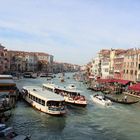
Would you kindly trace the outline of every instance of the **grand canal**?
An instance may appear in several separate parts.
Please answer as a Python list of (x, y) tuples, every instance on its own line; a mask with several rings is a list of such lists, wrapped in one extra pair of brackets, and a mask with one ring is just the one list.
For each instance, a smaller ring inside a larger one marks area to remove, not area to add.
[[(82, 92), (83, 95), (85, 95), (88, 101), (88, 104), (86, 108), (77, 107), (73, 106), (68, 106), (68, 111), (65, 117), (57, 117), (51, 116), (47, 114), (42, 113), (34, 109), (25, 102), (21, 101), (18, 102), (16, 108), (12, 112), (12, 116), (8, 123), (9, 125), (13, 126), (16, 131), (21, 134), (30, 134), (32, 140), (62, 140), (60, 139), (69, 140), (125, 140), (140, 140), (140, 104), (128, 105), (123, 105), (114, 103), (112, 107), (103, 107), (92, 102), (90, 95), (95, 94), (95, 92), (86, 89), (86, 85), (80, 82), (77, 82), (73, 80), (72, 76), (63, 83), (60, 83), (58, 76), (52, 80), (58, 84), (62, 84), (66, 85), (70, 83), (74, 83)], [(36, 79), (22, 79), (17, 82), (17, 86), (21, 87), (25, 85), (37, 85), (41, 86), (43, 82), (44, 83), (49, 82), (44, 78), (40, 78)], [(72, 75), (71, 74), (67, 75), (67, 73), (65, 77)]]

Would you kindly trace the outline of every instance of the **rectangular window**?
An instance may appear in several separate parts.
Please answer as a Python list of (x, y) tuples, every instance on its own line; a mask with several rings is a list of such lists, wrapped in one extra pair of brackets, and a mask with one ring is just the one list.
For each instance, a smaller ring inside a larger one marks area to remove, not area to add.
[(45, 106), (45, 102), (46, 101), (42, 100), (42, 105)]
[(33, 96), (33, 101), (35, 101), (35, 96)]
[(125, 75), (125, 71), (124, 69), (124, 73)]
[(41, 104), (41, 99), (38, 99), (38, 103)]
[(128, 69), (126, 73), (128, 74)]
[(138, 66), (138, 62), (136, 62), (136, 68)]
[(135, 75), (137, 75), (137, 71), (135, 69)]
[(36, 103), (38, 99), (36, 96), (35, 99)]

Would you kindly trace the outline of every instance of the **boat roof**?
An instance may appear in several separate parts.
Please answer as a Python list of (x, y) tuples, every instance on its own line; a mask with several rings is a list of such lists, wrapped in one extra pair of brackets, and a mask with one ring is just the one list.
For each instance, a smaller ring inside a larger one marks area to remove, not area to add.
[(0, 79), (13, 79), (12, 75), (0, 75)]
[[(81, 93), (81, 91), (76, 89), (69, 89), (66, 87), (59, 86), (54, 84), (51, 84), (47, 83), (49, 84), (44, 84), (42, 85), (52, 89), (57, 89), (62, 90), (67, 92), (76, 93)], [(69, 84), (72, 85), (74, 84)]]
[(39, 98), (42, 99), (44, 99), (48, 101), (50, 100), (57, 101), (64, 101), (64, 98), (60, 95), (56, 94), (53, 92), (45, 90), (43, 88), (36, 86), (26, 86), (22, 88), (25, 89), (29, 91), (31, 93), (33, 94), (31, 95), (34, 95)]
[(67, 91), (65, 92), (77, 93), (81, 93), (81, 91), (79, 90), (73, 89), (69, 89), (66, 87), (58, 86), (56, 86), (54, 87), (60, 90)]
[(4, 85), (8, 84), (9, 86), (9, 84), (14, 85), (12, 84), (16, 85), (17, 84), (13, 81), (15, 80), (9, 79), (0, 79), (0, 85)]
[(49, 83), (45, 84), (42, 85), (44, 86), (51, 89), (55, 89), (55, 84)]

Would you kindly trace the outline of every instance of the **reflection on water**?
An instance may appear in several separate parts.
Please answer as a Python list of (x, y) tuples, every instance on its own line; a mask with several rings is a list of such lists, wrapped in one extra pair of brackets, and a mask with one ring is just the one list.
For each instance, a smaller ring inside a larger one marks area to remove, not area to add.
[[(86, 140), (84, 139), (91, 140), (95, 139), (98, 140), (135, 140), (139, 139), (140, 135), (140, 123), (139, 119), (140, 115), (140, 104), (128, 105), (123, 105), (114, 103), (112, 107), (107, 108), (99, 106), (93, 103), (90, 97), (91, 94), (96, 94), (92, 91), (87, 90), (85, 85), (81, 83), (73, 81), (72, 79), (67, 79), (65, 83), (60, 83), (59, 77), (52, 80), (58, 84), (58, 83), (62, 85), (64, 84), (66, 85), (74, 82), (79, 89), (83, 91), (82, 94), (85, 95), (88, 101), (88, 104), (86, 108), (82, 108), (75, 106), (68, 106), (68, 111), (66, 116), (60, 117), (51, 116), (47, 114), (42, 113), (34, 109), (25, 102), (18, 102), (17, 107), (13, 111), (13, 117), (8, 121), (9, 125), (13, 125), (16, 131), (21, 134), (30, 134), (32, 139), (33, 140), (63, 140), (61, 139), (70, 140)], [(44, 78), (40, 78), (36, 79), (23, 79), (18, 82), (18, 86), (21, 87), (25, 85), (37, 85), (41, 86), (42, 82), (43, 83), (49, 82)]]

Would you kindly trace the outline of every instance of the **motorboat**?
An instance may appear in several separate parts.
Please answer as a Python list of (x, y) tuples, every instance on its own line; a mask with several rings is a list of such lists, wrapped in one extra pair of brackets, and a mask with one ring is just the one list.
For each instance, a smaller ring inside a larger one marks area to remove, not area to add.
[(30, 140), (30, 136), (21, 135), (14, 132), (14, 131), (13, 127), (8, 127), (4, 124), (0, 124), (0, 139), (7, 140)]
[(112, 104), (111, 100), (108, 99), (101, 95), (95, 94), (97, 95), (91, 95), (91, 100), (92, 98), (93, 102), (100, 104), (104, 106), (108, 106), (112, 105)]

